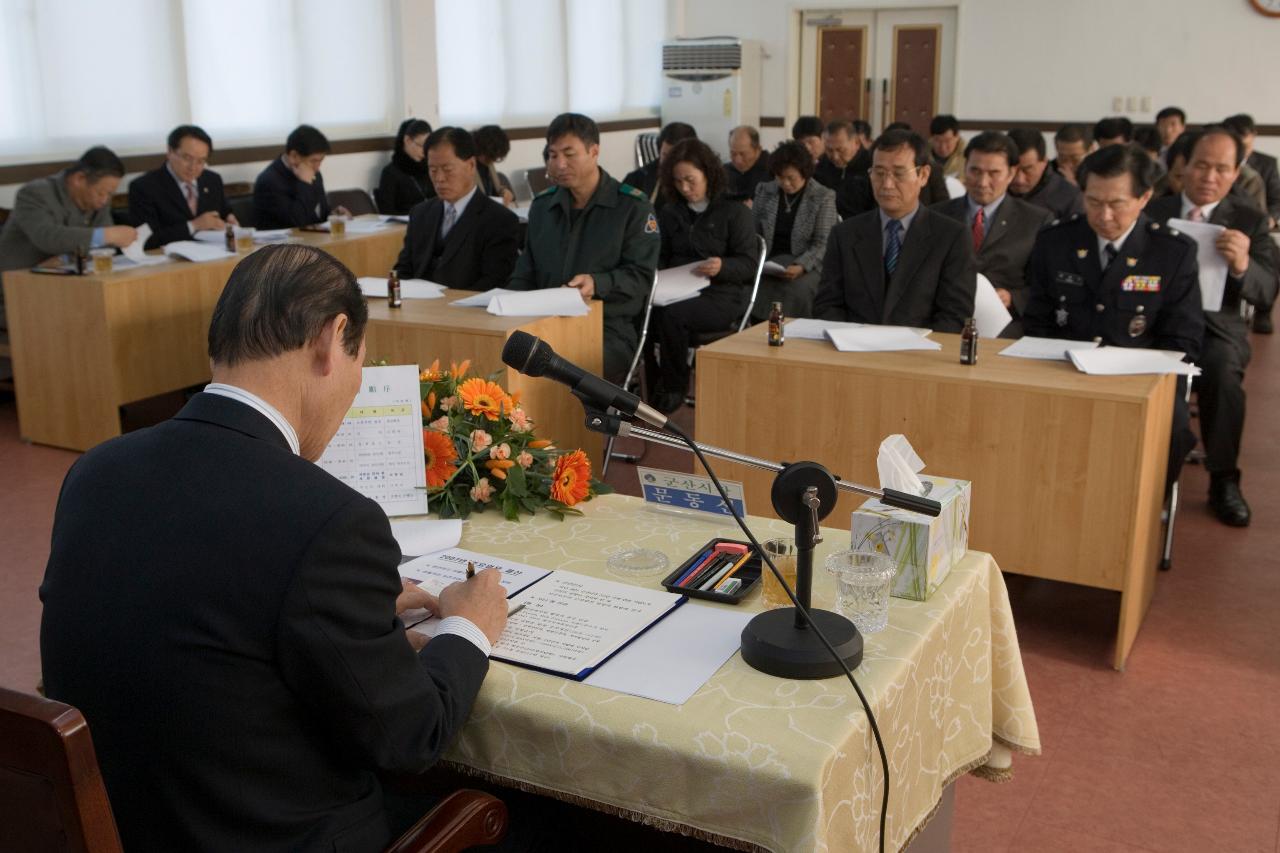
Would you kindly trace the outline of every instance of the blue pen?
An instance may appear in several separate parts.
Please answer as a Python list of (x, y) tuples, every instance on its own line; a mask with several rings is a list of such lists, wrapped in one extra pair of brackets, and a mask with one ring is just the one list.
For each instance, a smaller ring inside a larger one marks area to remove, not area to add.
[(673, 584), (679, 586), (688, 578), (701, 567), (703, 563), (714, 551), (715, 547), (713, 546), (708, 548), (703, 552), (690, 564), (690, 568), (676, 580)]

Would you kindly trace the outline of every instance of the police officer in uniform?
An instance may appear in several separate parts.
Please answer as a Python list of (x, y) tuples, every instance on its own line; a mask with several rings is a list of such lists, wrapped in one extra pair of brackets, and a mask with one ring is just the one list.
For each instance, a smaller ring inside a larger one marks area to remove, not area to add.
[[(1098, 341), (1104, 345), (1182, 351), (1191, 362), (1200, 358), (1205, 322), (1201, 303), (1195, 245), (1190, 239), (1149, 219), (1142, 211), (1150, 199), (1157, 172), (1149, 157), (1138, 147), (1124, 144), (1099, 149), (1084, 159), (1077, 173), (1085, 202), (1085, 216), (1058, 222), (1040, 233), (1030, 258), (1031, 293), (1023, 315), (1025, 332), (1032, 336)], [(1167, 487), (1176, 481), (1183, 460), (1195, 445), (1184, 396), (1180, 392), (1175, 399)]]
[(548, 172), (555, 185), (536, 196), (530, 210), (526, 245), (507, 286), (518, 291), (572, 286), (588, 302), (595, 298), (604, 302), (604, 369), (606, 377), (616, 381), (625, 375), (637, 351), (640, 326), (658, 262), (661, 242), (654, 210), (642, 191), (616, 181), (598, 166), (599, 134), (596, 122), (584, 115), (569, 113), (558, 115), (547, 128)]

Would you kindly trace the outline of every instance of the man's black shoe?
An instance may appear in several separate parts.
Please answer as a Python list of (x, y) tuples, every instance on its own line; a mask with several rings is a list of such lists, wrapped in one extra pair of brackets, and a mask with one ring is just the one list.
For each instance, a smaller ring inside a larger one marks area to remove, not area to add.
[(1231, 526), (1244, 527), (1249, 525), (1251, 518), (1251, 511), (1240, 490), (1239, 481), (1240, 476), (1238, 472), (1232, 475), (1211, 475), (1209, 505), (1215, 516), (1223, 523)]
[(1259, 334), (1272, 334), (1274, 329), (1273, 322), (1269, 309), (1266, 313), (1259, 311), (1254, 314), (1252, 322), (1252, 331)]

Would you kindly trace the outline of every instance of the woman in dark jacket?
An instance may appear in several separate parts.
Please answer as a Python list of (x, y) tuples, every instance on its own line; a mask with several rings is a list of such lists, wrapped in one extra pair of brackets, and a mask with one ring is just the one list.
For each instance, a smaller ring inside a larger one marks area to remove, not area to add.
[(381, 214), (408, 214), (415, 205), (436, 195), (428, 175), (425, 146), (425, 140), (432, 130), (430, 124), (420, 119), (410, 118), (401, 124), (396, 137), (396, 147), (391, 160), (382, 171), (378, 187), (375, 191), (375, 201)]
[(686, 396), (689, 378), (687, 351), (695, 332), (728, 332), (736, 328), (747, 308), (760, 257), (751, 212), (744, 204), (724, 197), (725, 173), (717, 155), (703, 142), (691, 138), (677, 144), (661, 162), (658, 188), (667, 201), (658, 213), (661, 242), (659, 268), (677, 267), (697, 262), (694, 272), (712, 281), (696, 298), (653, 309), (651, 343), (646, 349), (646, 368), (650, 391), (650, 404), (667, 414), (679, 408)]
[(514, 202), (514, 195), (510, 182), (507, 177), (497, 170), (497, 164), (506, 158), (510, 149), (509, 137), (503, 129), (496, 125), (487, 125), (479, 128), (472, 134), (476, 147), (477, 178), (482, 190), (486, 195), (496, 198), (501, 196), (504, 205), (511, 206)]

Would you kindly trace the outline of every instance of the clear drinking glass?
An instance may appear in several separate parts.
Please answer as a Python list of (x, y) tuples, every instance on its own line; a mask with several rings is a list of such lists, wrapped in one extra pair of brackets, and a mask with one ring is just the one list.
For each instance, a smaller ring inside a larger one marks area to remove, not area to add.
[(862, 634), (867, 635), (883, 630), (888, 625), (888, 612), (891, 584), (895, 571), (891, 560), (887, 555), (872, 551), (845, 550), (829, 556), (826, 561), (826, 569), (836, 576), (839, 612), (851, 620)]
[(90, 250), (90, 255), (92, 259), (93, 272), (96, 274), (106, 274), (113, 271), (113, 261), (116, 250), (113, 248), (99, 248)]
[(243, 254), (250, 252), (255, 248), (255, 237), (256, 229), (249, 227), (236, 227), (234, 230), (235, 241), (237, 252)]
[(334, 214), (330, 216), (328, 220), (330, 227), (330, 234), (334, 237), (342, 237), (345, 235), (346, 217)]
[[(794, 591), (797, 574), (797, 550), (794, 538), (777, 538), (766, 540), (763, 544), (764, 549), (789, 585)], [(762, 563), (762, 597), (765, 608), (770, 609), (793, 606), (792, 602), (767, 566)]]

